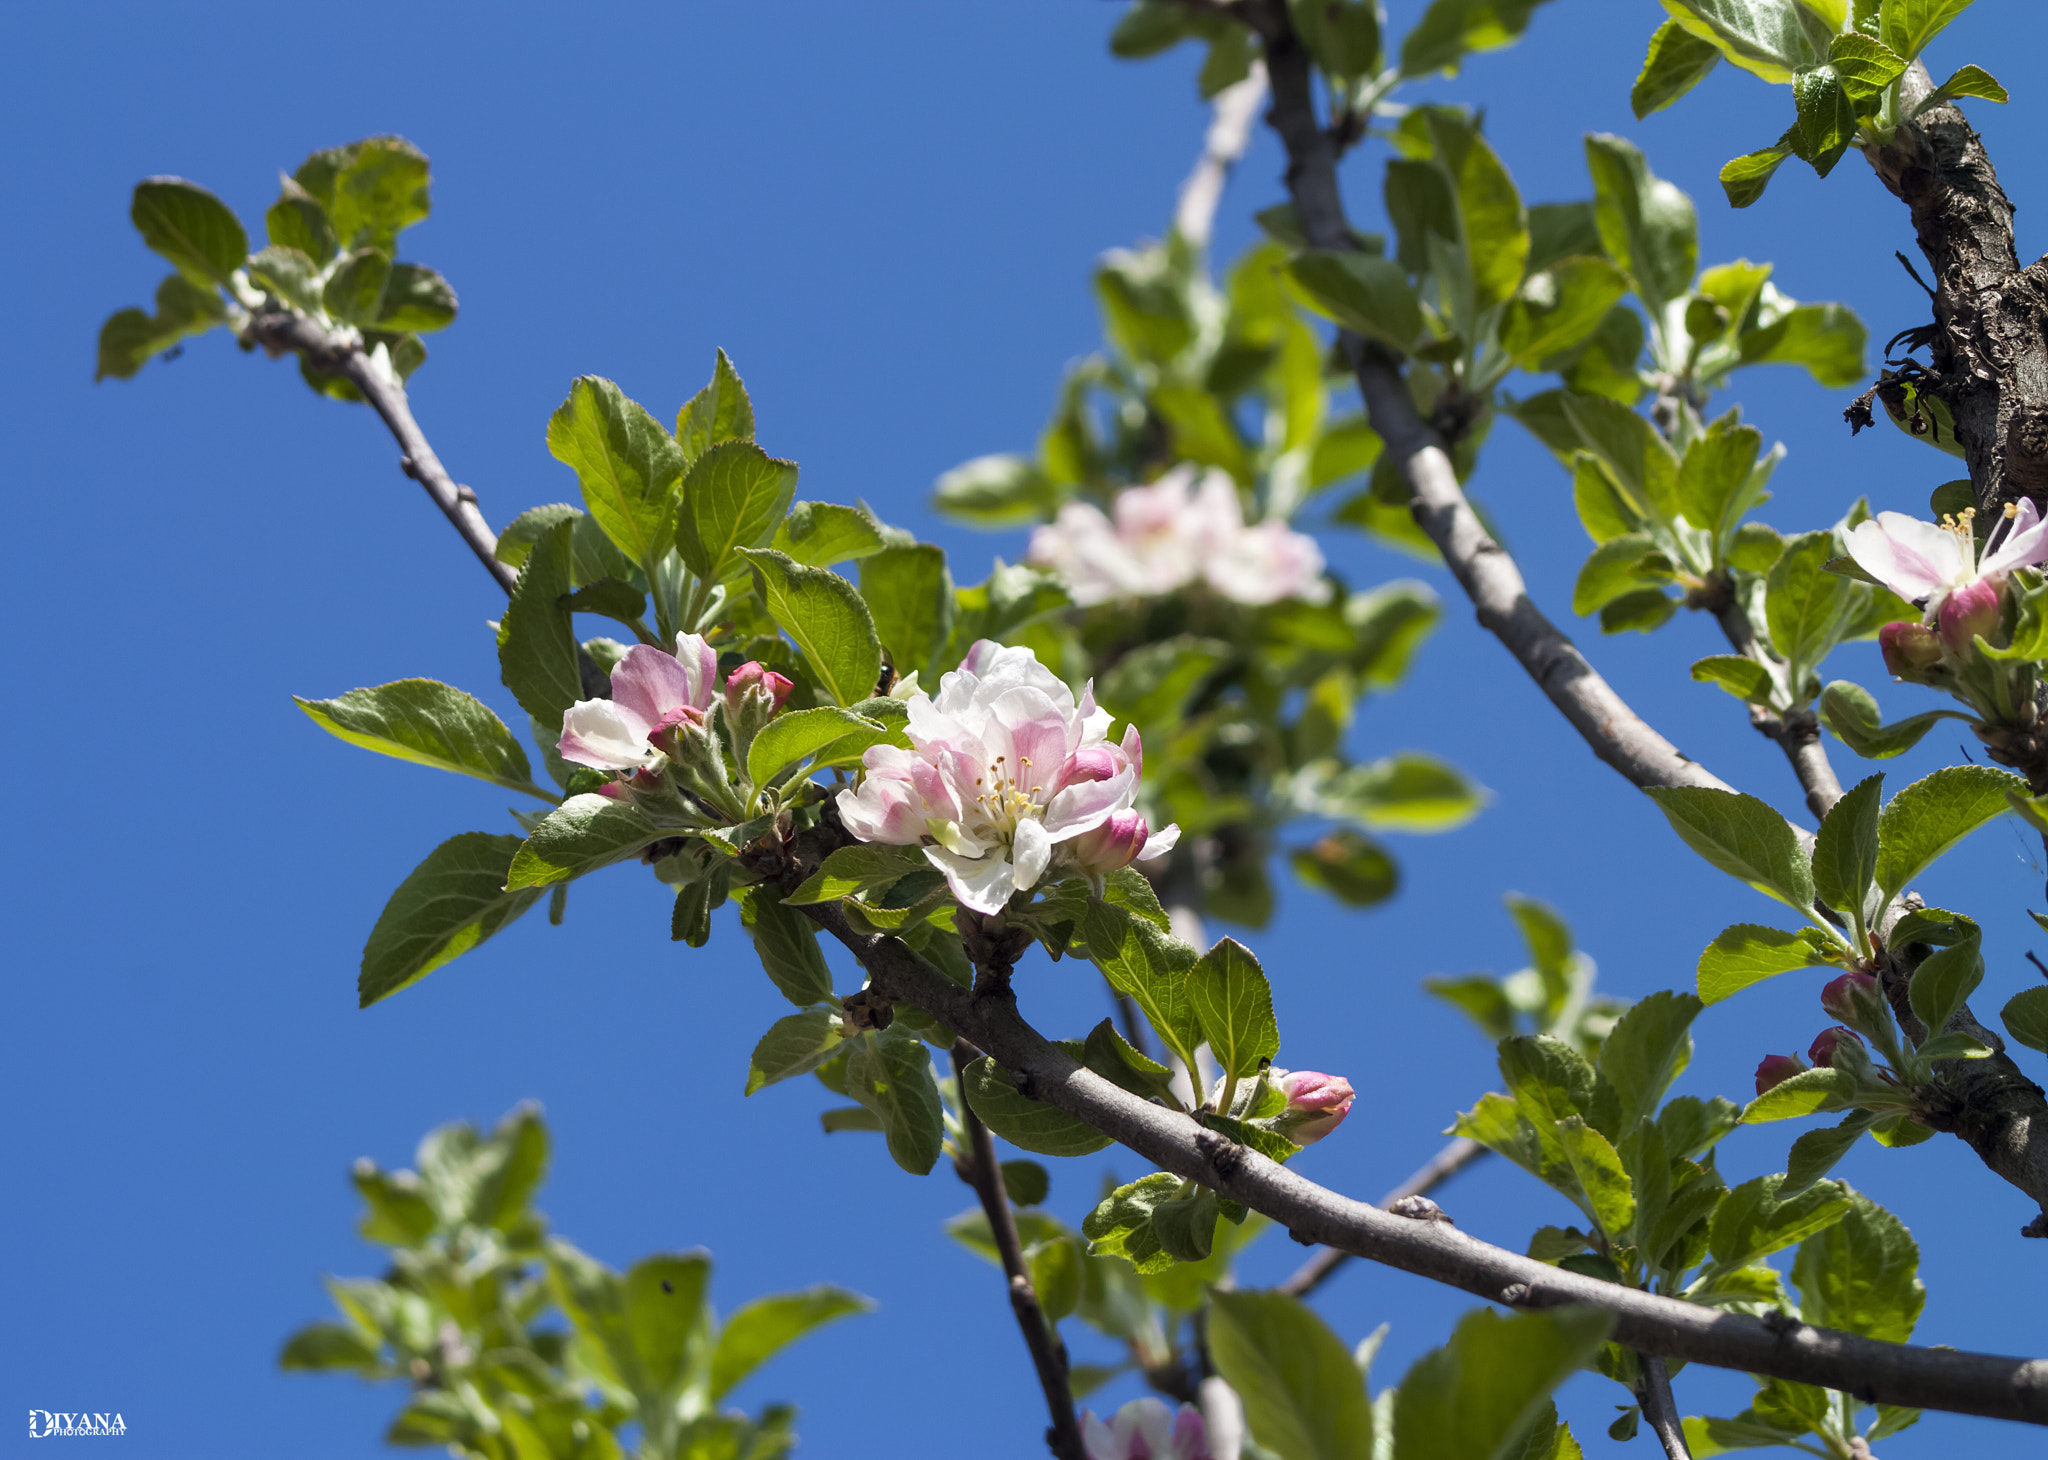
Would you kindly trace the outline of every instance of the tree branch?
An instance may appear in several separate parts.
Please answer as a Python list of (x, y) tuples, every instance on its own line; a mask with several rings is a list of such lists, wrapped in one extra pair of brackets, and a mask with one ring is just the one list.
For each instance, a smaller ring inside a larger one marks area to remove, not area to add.
[(509, 595), (517, 579), (516, 570), (495, 558), (496, 538), (479, 510), (474, 491), (453, 481), (412, 416), (405, 389), (378, 370), (354, 333), (331, 333), (309, 317), (291, 310), (256, 313), (243, 333), (246, 340), (263, 348), (274, 357), (295, 352), (313, 372), (347, 379), (380, 416), (402, 449), (401, 470), (419, 482), (492, 576)]
[(1217, 93), (1212, 105), (1212, 120), (1205, 136), (1203, 152), (1181, 188), (1175, 214), (1175, 229), (1196, 249), (1206, 249), (1211, 236), (1214, 217), (1231, 169), (1246, 151), (1259, 105), (1265, 98), (1267, 86), (1264, 64), (1255, 61), (1247, 78)]
[(854, 954), (868, 971), (875, 995), (919, 1007), (995, 1058), (1022, 1092), (1102, 1131), (1170, 1173), (1203, 1183), (1286, 1226), (1298, 1240), (1323, 1243), (1517, 1308), (1585, 1304), (1614, 1314), (1613, 1340), (1644, 1353), (1809, 1383), (1851, 1394), (1860, 1400), (2048, 1424), (2048, 1362), (1894, 1344), (1779, 1319), (1770, 1322), (1607, 1283), (1538, 1262), (1470, 1238), (1446, 1221), (1396, 1216), (1334, 1193), (1180, 1114), (1136, 1097), (1078, 1065), (1021, 1018), (1010, 993), (974, 997), (898, 940), (855, 932), (834, 904), (801, 908)]
[(1648, 1354), (1638, 1354), (1638, 1362), (1641, 1379), (1636, 1391), (1642, 1415), (1662, 1445), (1668, 1460), (1692, 1460), (1684, 1437), (1682, 1421), (1674, 1399), (1667, 1369), (1662, 1358)]
[[(1487, 1148), (1466, 1137), (1456, 1137), (1405, 1181), (1382, 1197), (1378, 1205), (1383, 1210), (1394, 1211), (1397, 1205), (1425, 1197), (1470, 1165), (1489, 1154)], [(1353, 1253), (1333, 1248), (1326, 1248), (1302, 1264), (1277, 1290), (1298, 1298), (1306, 1298), (1352, 1257)]]
[(963, 1123), (970, 1139), (971, 1152), (956, 1160), (956, 1173), (976, 1191), (1002, 1263), (1013, 1313), (1039, 1377), (1051, 1422), (1045, 1438), (1051, 1453), (1060, 1460), (1086, 1460), (1070, 1389), (1066, 1353), (1052, 1324), (1046, 1319), (1025, 1265), (1020, 1239), (988, 1130), (968, 1104), (962, 1070), (980, 1052), (956, 1040), (951, 1054)]

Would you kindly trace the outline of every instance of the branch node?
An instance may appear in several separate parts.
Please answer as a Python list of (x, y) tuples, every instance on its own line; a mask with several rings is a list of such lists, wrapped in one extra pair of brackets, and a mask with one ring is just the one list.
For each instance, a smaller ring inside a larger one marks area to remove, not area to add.
[[(399, 466), (402, 473), (408, 477), (417, 481), (422, 480), (417, 463), (411, 454), (405, 453), (401, 455)], [(473, 494), (471, 500), (474, 500)]]
[(1409, 1195), (1396, 1200), (1386, 1208), (1391, 1214), (1409, 1219), (1427, 1222), (1439, 1222), (1455, 1226), (1453, 1219), (1442, 1210), (1440, 1206), (1428, 1197), (1420, 1195)]
[(1505, 1306), (1518, 1307), (1528, 1302), (1532, 1296), (1532, 1289), (1528, 1284), (1512, 1283), (1502, 1289), (1498, 1300)]

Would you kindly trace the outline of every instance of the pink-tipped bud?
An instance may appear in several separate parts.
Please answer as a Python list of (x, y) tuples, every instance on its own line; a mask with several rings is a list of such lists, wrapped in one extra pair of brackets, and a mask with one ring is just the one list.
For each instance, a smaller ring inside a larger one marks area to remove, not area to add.
[(1831, 980), (1823, 989), (1820, 1002), (1824, 1012), (1861, 1034), (1874, 1035), (1889, 1024), (1889, 1011), (1878, 980), (1870, 974), (1851, 970)]
[(1149, 837), (1149, 826), (1143, 815), (1132, 808), (1113, 813), (1097, 827), (1072, 839), (1067, 845), (1076, 865), (1090, 876), (1101, 876), (1129, 865), (1139, 857)]
[(1808, 1066), (1795, 1055), (1768, 1055), (1760, 1062), (1755, 1073), (1755, 1092), (1760, 1096), (1781, 1083), (1805, 1071)]
[(1124, 763), (1115, 748), (1107, 744), (1097, 744), (1081, 748), (1070, 756), (1060, 768), (1052, 784), (1061, 789), (1069, 785), (1110, 780), (1122, 771)]
[(1861, 1037), (1852, 1030), (1837, 1026), (1822, 1031), (1815, 1039), (1809, 1049), (1808, 1056), (1816, 1067), (1834, 1067), (1840, 1052), (1845, 1045), (1854, 1045), (1860, 1053), (1862, 1045)]
[(1967, 658), (1974, 654), (1974, 640), (1981, 635), (1987, 642), (1996, 642), (2000, 624), (2002, 575), (1981, 577), (1944, 597), (1937, 615), (1941, 639), (1955, 656)]
[(1345, 1078), (1313, 1071), (1275, 1072), (1275, 1085), (1287, 1098), (1286, 1110), (1274, 1120), (1274, 1127), (1300, 1145), (1311, 1145), (1334, 1131), (1348, 1113), (1355, 1099), (1354, 1089)]
[(705, 724), (706, 714), (700, 709), (686, 704), (677, 706), (665, 712), (660, 720), (647, 736), (649, 744), (673, 758), (678, 758), (682, 738), (693, 731), (700, 731)]
[(748, 691), (758, 687), (768, 694), (776, 710), (783, 708), (793, 688), (791, 680), (767, 669), (757, 661), (748, 661), (732, 672), (726, 683), (725, 696), (728, 709), (737, 714), (742, 699)]
[(1901, 621), (1884, 625), (1879, 631), (1879, 643), (1886, 669), (1896, 677), (1910, 681), (1923, 679), (1929, 671), (1939, 666), (1943, 656), (1942, 638), (1924, 624), (1912, 621)]

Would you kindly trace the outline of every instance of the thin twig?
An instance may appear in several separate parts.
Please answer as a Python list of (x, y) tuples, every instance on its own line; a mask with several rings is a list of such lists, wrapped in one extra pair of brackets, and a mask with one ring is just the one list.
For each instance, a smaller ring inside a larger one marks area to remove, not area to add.
[(971, 1151), (956, 1160), (956, 1173), (975, 1190), (987, 1218), (1006, 1278), (1011, 1307), (1040, 1380), (1051, 1422), (1045, 1438), (1049, 1449), (1058, 1460), (1086, 1460), (1070, 1388), (1066, 1355), (1055, 1328), (1046, 1319), (1026, 1267), (1016, 1223), (1002, 1181), (990, 1134), (967, 1102), (963, 1070), (979, 1052), (957, 1041), (951, 1052), (963, 1123), (969, 1136)]
[(1863, 1401), (2048, 1424), (2048, 1361), (1894, 1344), (1777, 1318), (1770, 1322), (1586, 1277), (1476, 1240), (1448, 1222), (1397, 1216), (1331, 1191), (1180, 1114), (1140, 1098), (1082, 1067), (1023, 1020), (1012, 996), (973, 996), (897, 939), (857, 933), (834, 904), (800, 909), (841, 942), (869, 971), (875, 996), (920, 1008), (992, 1056), (1024, 1093), (1110, 1136), (1165, 1171), (1199, 1182), (1273, 1219), (1301, 1241), (1329, 1245), (1512, 1307), (1591, 1306), (1613, 1314), (1612, 1339), (1639, 1352), (1781, 1378), (1854, 1394)]
[(1659, 1356), (1638, 1354), (1638, 1362), (1641, 1379), (1636, 1391), (1642, 1415), (1662, 1445), (1668, 1460), (1692, 1460), (1684, 1437), (1682, 1422), (1673, 1395), (1666, 1365)]
[(382, 419), (402, 449), (401, 470), (419, 482), (499, 585), (509, 594), (518, 578), (515, 570), (495, 557), (496, 538), (479, 510), (474, 492), (452, 480), (414, 419), (403, 387), (385, 376), (363, 350), (359, 337), (332, 333), (302, 313), (272, 310), (255, 314), (244, 332), (247, 339), (275, 355), (297, 353), (315, 373), (343, 377), (353, 384)]
[(1212, 233), (1214, 217), (1231, 170), (1246, 152), (1256, 115), (1267, 89), (1265, 69), (1262, 62), (1254, 62), (1247, 77), (1217, 94), (1212, 104), (1212, 120), (1205, 136), (1203, 152), (1181, 188), (1175, 215), (1175, 228), (1196, 250), (1206, 249)]
[[(1487, 1148), (1466, 1137), (1456, 1137), (1401, 1184), (1383, 1196), (1377, 1205), (1384, 1210), (1392, 1210), (1397, 1203), (1428, 1195), (1467, 1167), (1488, 1154)], [(1306, 1261), (1275, 1290), (1305, 1299), (1352, 1257), (1353, 1253), (1333, 1248), (1326, 1248)]]

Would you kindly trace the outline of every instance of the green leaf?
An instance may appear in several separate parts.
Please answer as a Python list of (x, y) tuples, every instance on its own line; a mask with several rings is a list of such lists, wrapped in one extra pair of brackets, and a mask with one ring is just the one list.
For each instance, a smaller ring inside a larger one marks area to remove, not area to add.
[(740, 378), (722, 348), (717, 351), (712, 380), (687, 402), (678, 414), (674, 436), (686, 463), (695, 463), (709, 448), (728, 441), (750, 442), (754, 439), (755, 425), (750, 399)]
[(847, 1093), (880, 1118), (890, 1154), (902, 1168), (917, 1176), (929, 1173), (941, 1153), (944, 1136), (941, 1104), (924, 1043), (899, 1022), (882, 1031), (863, 1033), (852, 1041), (846, 1064)]
[(1759, 705), (1767, 705), (1775, 687), (1770, 671), (1758, 661), (1739, 655), (1723, 654), (1710, 656), (1695, 662), (1691, 669), (1691, 678), (1699, 682), (1716, 684), (1740, 700)]
[(700, 1252), (657, 1254), (634, 1263), (620, 1283), (622, 1315), (638, 1371), (625, 1369), (648, 1411), (657, 1408), (656, 1398), (674, 1394), (704, 1362), (712, 1320), (708, 1300), (711, 1264), (707, 1254)]
[(1309, 307), (1356, 333), (1404, 352), (1413, 347), (1422, 331), (1420, 304), (1401, 265), (1393, 260), (1356, 251), (1309, 250), (1293, 258), (1287, 266), (1288, 277), (1298, 287)]
[(398, 136), (380, 136), (311, 154), (295, 173), (295, 183), (319, 205), (331, 223), (339, 248), (377, 247), (390, 254), (400, 231), (427, 216), (430, 210), (428, 159), (413, 144)]
[(1487, 794), (1455, 768), (1431, 756), (1415, 752), (1404, 752), (1365, 764), (1346, 768), (1319, 783), (1312, 798), (1322, 813), (1351, 820), (1369, 829), (1429, 833), (1454, 829), (1474, 817), (1486, 804)]
[(1452, 184), (1462, 231), (1462, 241), (1472, 274), (1475, 307), (1485, 310), (1514, 296), (1523, 277), (1530, 248), (1530, 238), (1519, 194), (1505, 167), (1477, 130), (1444, 110), (1432, 110), (1425, 115), (1438, 160)]
[(1166, 1101), (1172, 1094), (1172, 1072), (1167, 1066), (1149, 1058), (1135, 1049), (1116, 1030), (1112, 1021), (1106, 1018), (1092, 1030), (1083, 1044), (1078, 1057), (1086, 1067), (1128, 1091), (1148, 1100)]
[(1847, 1072), (1824, 1067), (1805, 1071), (1781, 1082), (1753, 1100), (1743, 1109), (1742, 1120), (1744, 1124), (1759, 1124), (1844, 1108), (1852, 1104), (1858, 1092), (1856, 1080)]
[(1803, 1191), (1826, 1175), (1848, 1152), (1871, 1125), (1871, 1118), (1866, 1112), (1855, 1112), (1835, 1126), (1818, 1128), (1804, 1132), (1794, 1141), (1787, 1159), (1787, 1172), (1779, 1191), (1781, 1199)]
[(1551, 1394), (1596, 1352), (1612, 1327), (1612, 1316), (1601, 1309), (1567, 1307), (1502, 1315), (1487, 1309), (1474, 1310), (1461, 1320), (1447, 1345), (1420, 1358), (1403, 1377), (1394, 1399), (1394, 1452), (1404, 1460), (1522, 1460), (1527, 1432), (1547, 1411)]
[(1599, 621), (1603, 634), (1616, 634), (1628, 631), (1651, 632), (1669, 620), (1677, 609), (1679, 600), (1654, 587), (1636, 590), (1613, 600), (1600, 610)]
[(1349, 907), (1370, 907), (1389, 899), (1399, 887), (1399, 868), (1384, 846), (1353, 830), (1341, 828), (1322, 837), (1308, 847), (1293, 850), (1288, 861), (1300, 880), (1325, 892)]
[(1638, 518), (1672, 519), (1679, 510), (1678, 485), (1679, 460), (1649, 421), (1618, 402), (1601, 397), (1566, 393), (1560, 403), (1586, 449), (1596, 457), (1621, 491), (1628, 510)]
[(898, 676), (929, 669), (934, 657), (949, 639), (955, 613), (955, 592), (943, 549), (929, 544), (890, 546), (860, 561), (860, 592), (873, 615), (876, 632)]
[(185, 338), (204, 333), (226, 319), (225, 307), (215, 289), (193, 284), (181, 274), (172, 273), (161, 282), (156, 293), (156, 313), (152, 316), (136, 308), (123, 309), (107, 319), (99, 336), (95, 381), (110, 376), (122, 379), (132, 378), (152, 356), (169, 350)]
[(843, 1050), (839, 1017), (829, 1008), (821, 1007), (804, 1010), (776, 1021), (756, 1045), (751, 1056), (744, 1094), (749, 1096), (763, 1088), (812, 1071)]
[(1090, 1253), (1095, 1256), (1123, 1256), (1142, 1274), (1161, 1272), (1174, 1265), (1176, 1259), (1166, 1253), (1152, 1227), (1152, 1214), (1157, 1207), (1179, 1198), (1183, 1182), (1172, 1174), (1160, 1172), (1112, 1190), (1083, 1220), (1081, 1231), (1091, 1242)]
[(803, 1009), (822, 1002), (835, 1002), (830, 972), (817, 945), (815, 925), (807, 917), (784, 906), (778, 890), (766, 883), (738, 890), (743, 924), (752, 937), (756, 951), (769, 978), (790, 1002)]
[(292, 177), (280, 174), (281, 190), (279, 198), (266, 213), (266, 230), (272, 246), (300, 251), (316, 268), (333, 258), (339, 249), (339, 243), (324, 207)]
[(1710, 788), (1678, 787), (1647, 790), (1682, 839), (1712, 865), (1805, 914), (1814, 898), (1811, 868), (1796, 833), (1780, 814), (1755, 796)]
[(1879, 38), (1895, 53), (1909, 61), (1917, 57), (1931, 41), (1971, 4), (1973, 0), (1884, 0), (1881, 10)]
[(1962, 97), (1972, 97), (2004, 104), (2009, 101), (2009, 93), (1993, 76), (1974, 64), (1966, 64), (1951, 75), (1934, 93), (1915, 108), (1915, 115), (1943, 102)]
[(1189, 971), (1195, 961), (1194, 950), (1167, 935), (1148, 921), (1106, 902), (1091, 902), (1079, 925), (1089, 956), (1116, 990), (1133, 998), (1164, 1041), (1191, 1066), (1193, 1051), (1201, 1037), (1189, 990)]
[(1773, 84), (1788, 84), (1795, 69), (1816, 63), (1824, 52), (1831, 26), (1794, 0), (1667, 0), (1666, 8), (1679, 25), (1696, 37), (1713, 43), (1728, 60)]
[(1658, 991), (1631, 1005), (1602, 1043), (1597, 1067), (1614, 1091), (1620, 1111), (1618, 1129), (1625, 1132), (1635, 1129), (1638, 1119), (1654, 1116), (1664, 1094), (1689, 1063), (1692, 1047), (1689, 1027), (1705, 1005), (1691, 994)]
[(328, 278), (322, 290), (321, 303), (326, 312), (342, 322), (370, 326), (378, 317), (386, 285), (392, 272), (390, 255), (378, 248), (364, 248), (352, 252)]
[(755, 1300), (736, 1310), (727, 1320), (711, 1357), (709, 1398), (715, 1404), (769, 1358), (794, 1341), (839, 1318), (874, 1310), (873, 1301), (847, 1290), (826, 1284), (801, 1291), (778, 1294)]
[(1865, 1196), (1851, 1192), (1849, 1206), (1837, 1222), (1802, 1243), (1790, 1275), (1801, 1296), (1800, 1315), (1805, 1322), (1894, 1344), (1909, 1340), (1925, 1303), (1925, 1290), (1917, 1275), (1919, 1249), (1903, 1222)]
[(1915, 969), (1908, 989), (1911, 1009), (1931, 1035), (1938, 1035), (1983, 979), (1985, 969), (1976, 925), (1960, 916), (1956, 921), (1968, 931), (1956, 944), (1933, 951)]
[(2048, 987), (2037, 987), (2025, 990), (2008, 1001), (2001, 1010), (2001, 1019), (2009, 1035), (2018, 1043), (2038, 1051), (2048, 1052)]
[(1629, 533), (1600, 543), (1582, 565), (1573, 585), (1572, 608), (1579, 615), (1591, 614), (1625, 596), (1641, 591), (1647, 583), (1668, 582), (1672, 575), (1669, 559), (1665, 558), (1647, 533)]
[(553, 799), (532, 784), (527, 756), (501, 720), (484, 704), (464, 692), (432, 680), (407, 679), (322, 700), (293, 699), (315, 723), (346, 742), (395, 758), (472, 776), (512, 789)]
[(969, 1106), (992, 1132), (1021, 1149), (1044, 1156), (1075, 1156), (1091, 1154), (1111, 1145), (1111, 1138), (1052, 1106), (1028, 1098), (1016, 1090), (999, 1066), (986, 1056), (973, 1061), (962, 1071), (962, 1084)]
[(1850, 101), (1858, 105), (1875, 99), (1906, 70), (1909, 63), (1877, 39), (1852, 31), (1834, 36), (1830, 43), (1829, 61)]
[(1595, 187), (1596, 222), (1607, 253), (1636, 283), (1638, 292), (1654, 319), (1667, 302), (1678, 298), (1689, 289), (1697, 268), (1697, 224), (1692, 202), (1674, 185), (1653, 175), (1640, 151), (1621, 137), (1594, 133), (1585, 139), (1586, 156)]
[(1720, 542), (1747, 508), (1744, 498), (1762, 443), (1761, 433), (1753, 427), (1738, 424), (1732, 412), (1714, 421), (1688, 445), (1679, 467), (1676, 495), (1680, 509), (1689, 521)]
[(881, 671), (881, 646), (869, 608), (850, 582), (826, 569), (804, 567), (779, 552), (741, 548), (738, 553), (752, 564), (760, 579), (764, 601), (773, 620), (799, 647), (824, 690), (842, 705), (852, 705), (875, 694)]
[(1707, 1004), (1717, 1003), (1754, 984), (1781, 973), (1809, 967), (1840, 966), (1846, 951), (1828, 934), (1813, 926), (1790, 932), (1759, 925), (1741, 924), (1724, 929), (1702, 953), (1697, 970), (1697, 986), (1700, 999)]
[(1605, 1233), (1615, 1237), (1628, 1232), (1635, 1218), (1635, 1200), (1632, 1185), (1612, 1144), (1577, 1115), (1561, 1120), (1555, 1129), (1568, 1165), (1584, 1191), (1592, 1214)]
[(542, 887), (569, 880), (634, 856), (662, 836), (662, 830), (630, 803), (597, 794), (572, 796), (536, 825), (513, 859), (506, 884), (508, 890)]
[(1455, 71), (1465, 54), (1497, 49), (1513, 43), (1525, 31), (1535, 8), (1543, 0), (1434, 0), (1404, 38), (1399, 65), (1404, 76), (1416, 77), (1442, 70)]
[(1005, 1194), (1015, 1207), (1028, 1207), (1041, 1205), (1049, 1194), (1050, 1176), (1045, 1167), (1036, 1162), (1020, 1160), (1002, 1161), (999, 1168)]
[(367, 1373), (381, 1368), (381, 1344), (346, 1325), (329, 1322), (317, 1322), (301, 1327), (285, 1344), (278, 1358), (279, 1368), (288, 1371), (322, 1371), (353, 1370)]
[(1231, 646), (1219, 640), (1177, 636), (1138, 646), (1120, 657), (1097, 682), (1097, 703), (1149, 733), (1180, 721), (1188, 698), (1232, 652)]
[(1790, 1196), (1781, 1196), (1784, 1175), (1768, 1175), (1752, 1179), (1732, 1189), (1715, 1210), (1710, 1224), (1708, 1249), (1717, 1267), (1726, 1270), (1742, 1268), (1769, 1254), (1800, 1242), (1841, 1220), (1851, 1207), (1849, 1190), (1838, 1182), (1818, 1183)]
[(381, 302), (373, 323), (380, 329), (395, 332), (433, 332), (452, 324), (457, 314), (458, 306), (456, 294), (444, 277), (429, 267), (408, 263), (393, 264), (381, 293)]
[(1867, 893), (1875, 877), (1879, 850), (1879, 817), (1882, 795), (1882, 773), (1864, 779), (1843, 796), (1821, 821), (1812, 862), (1816, 896), (1825, 904), (1847, 914), (1862, 915)]
[(1209, 1353), (1217, 1371), (1244, 1400), (1246, 1426), (1259, 1445), (1283, 1460), (1368, 1460), (1374, 1452), (1374, 1416), (1363, 1378), (1346, 1345), (1302, 1301), (1280, 1292), (1218, 1290), (1210, 1298), (1206, 1333)]
[(1722, 54), (1712, 43), (1687, 33), (1675, 20), (1666, 19), (1651, 38), (1644, 64), (1631, 90), (1630, 98), (1634, 115), (1639, 120), (1672, 104), (1699, 83), (1719, 62)]
[(1224, 938), (1194, 964), (1187, 981), (1188, 995), (1201, 1032), (1224, 1075), (1245, 1079), (1257, 1073), (1262, 1064), (1278, 1055), (1280, 1040), (1268, 982), (1254, 954), (1233, 939)]
[(749, 777), (757, 787), (768, 785), (785, 769), (851, 736), (870, 732), (877, 743), (887, 735), (884, 725), (835, 706), (821, 706), (806, 710), (785, 711), (776, 715), (756, 736), (748, 750), (747, 767)]
[(1037, 463), (1023, 455), (986, 455), (967, 461), (941, 475), (934, 486), (933, 506), (943, 515), (978, 527), (996, 528), (1030, 525), (1043, 520), (1057, 508), (1061, 494)]
[(1607, 313), (1629, 288), (1627, 277), (1608, 261), (1597, 257), (1568, 257), (1523, 280), (1504, 313), (1499, 331), (1500, 344), (1521, 368), (1534, 370), (1550, 357), (1585, 342), (1599, 326)]
[(526, 911), (539, 896), (538, 888), (507, 891), (508, 872), (522, 843), (513, 836), (465, 833), (440, 844), (398, 887), (385, 906), (364, 947), (358, 984), (360, 1007), (365, 1007), (411, 984), (484, 941)]
[(786, 519), (778, 526), (770, 545), (798, 563), (815, 567), (826, 567), (844, 560), (864, 558), (882, 549), (885, 544), (879, 524), (865, 508), (842, 506), (828, 503), (799, 501), (793, 504)]
[(1993, 766), (1947, 766), (1901, 790), (1881, 811), (1878, 830), (1880, 849), (1876, 875), (1883, 902), (1888, 903), (1933, 863), (1973, 831), (2007, 810), (2006, 791), (2027, 794), (2023, 779)]
[(226, 284), (232, 274), (243, 266), (249, 252), (247, 235), (235, 213), (215, 194), (183, 178), (161, 176), (146, 179), (134, 188), (130, 217), (148, 247), (172, 263), (193, 284), (203, 286)]
[(576, 471), (587, 510), (611, 540), (634, 563), (646, 569), (666, 552), (674, 530), (675, 492), (685, 468), (684, 454), (672, 436), (643, 408), (625, 396), (616, 384), (600, 377), (584, 376), (575, 382), (568, 397), (550, 419), (546, 434), (550, 454)]
[(1793, 79), (1798, 132), (1804, 144), (1800, 154), (1825, 178), (1844, 154), (1858, 127), (1852, 102), (1832, 64), (1798, 69)]
[(1290, 21), (1320, 68), (1329, 76), (1344, 78), (1368, 76), (1380, 69), (1381, 34), (1376, 0), (1289, 0)]
[(1819, 703), (1821, 717), (1828, 727), (1849, 749), (1866, 758), (1880, 759), (1896, 757), (1912, 747), (1942, 719), (1969, 719), (1957, 711), (1940, 710), (1924, 712), (1884, 726), (1874, 697), (1853, 682), (1835, 680), (1825, 688)]
[[(1028, 1270), (1033, 1289), (1047, 1318), (1055, 1324), (1074, 1313), (1080, 1305), (1087, 1283), (1085, 1248), (1073, 1238), (1060, 1238), (1038, 1245), (1028, 1258)], [(1004, 1164), (1006, 1180), (1010, 1169), (1027, 1166), (1043, 1174), (1043, 1169), (1033, 1163), (1013, 1162)]]
[(1749, 207), (1762, 196), (1775, 172), (1793, 150), (1781, 142), (1771, 147), (1736, 157), (1723, 165), (1718, 175), (1730, 206), (1739, 209)]
[(866, 1132), (881, 1133), (883, 1129), (881, 1122), (872, 1112), (861, 1106), (835, 1108), (821, 1112), (820, 1117), (823, 1132), (827, 1135), (846, 1132)]
[(1864, 353), (1868, 332), (1855, 312), (1838, 303), (1798, 304), (1766, 325), (1743, 331), (1739, 340), (1742, 364), (1787, 363), (1804, 367), (1823, 387), (1838, 388), (1862, 382), (1865, 377)]
[(914, 872), (923, 870), (930, 866), (919, 847), (876, 844), (858, 844), (834, 850), (814, 874), (784, 900), (787, 905), (796, 906), (831, 902), (878, 888), (886, 888)]
[(799, 473), (795, 463), (772, 458), (751, 441), (733, 440), (712, 445), (694, 460), (683, 480), (681, 502), (676, 521), (676, 547), (685, 564), (706, 583), (732, 577), (738, 549), (763, 547), (777, 532), (792, 501)]

